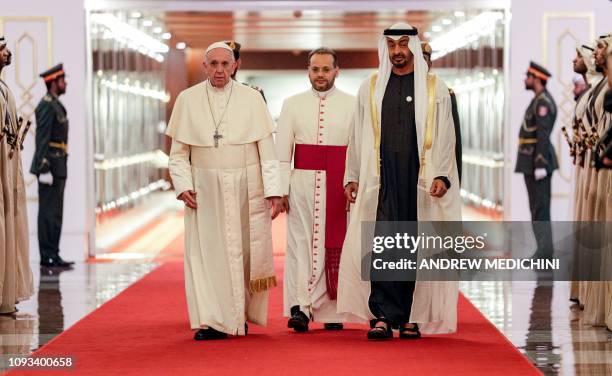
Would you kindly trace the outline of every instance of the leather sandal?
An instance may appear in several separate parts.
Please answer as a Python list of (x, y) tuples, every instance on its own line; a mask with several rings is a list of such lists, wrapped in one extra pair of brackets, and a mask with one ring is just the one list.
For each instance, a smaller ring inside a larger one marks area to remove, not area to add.
[[(371, 328), (366, 335), (369, 340), (384, 340), (389, 339), (393, 337), (392, 329), (389, 323), (383, 320), (379, 319), (380, 320), (374, 320), (371, 323)], [(379, 323), (384, 323), (386, 327), (380, 326), (375, 325)]]
[(407, 328), (403, 326), (400, 326), (399, 331), (399, 337), (402, 339), (417, 339), (421, 338), (421, 334), (419, 330), (418, 324), (414, 323), (412, 328)]

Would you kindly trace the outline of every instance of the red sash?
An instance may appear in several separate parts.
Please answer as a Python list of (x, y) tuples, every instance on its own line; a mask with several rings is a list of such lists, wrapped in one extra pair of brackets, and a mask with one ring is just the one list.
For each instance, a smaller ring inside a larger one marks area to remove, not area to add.
[[(327, 293), (335, 301), (337, 294), (338, 272), (341, 252), (347, 227), (346, 201), (344, 195), (343, 179), (345, 168), (347, 146), (295, 144), (294, 168), (305, 170), (321, 170), (326, 172), (326, 195), (325, 256), (325, 264)], [(315, 195), (315, 207), (318, 199)]]

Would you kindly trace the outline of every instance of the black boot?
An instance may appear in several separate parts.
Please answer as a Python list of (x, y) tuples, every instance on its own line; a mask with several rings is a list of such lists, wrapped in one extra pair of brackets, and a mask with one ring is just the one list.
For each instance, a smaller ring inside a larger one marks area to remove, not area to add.
[(289, 318), (287, 326), (289, 328), (293, 328), (297, 332), (304, 332), (308, 331), (309, 318), (300, 310), (299, 306), (292, 306), (291, 309), (291, 318)]
[(223, 339), (227, 338), (227, 334), (216, 330), (211, 327), (207, 328), (209, 329), (199, 329), (195, 334), (194, 339), (199, 341), (200, 340), (208, 340)]
[(342, 330), (343, 328), (343, 324), (341, 323), (325, 323), (324, 326), (325, 330)]

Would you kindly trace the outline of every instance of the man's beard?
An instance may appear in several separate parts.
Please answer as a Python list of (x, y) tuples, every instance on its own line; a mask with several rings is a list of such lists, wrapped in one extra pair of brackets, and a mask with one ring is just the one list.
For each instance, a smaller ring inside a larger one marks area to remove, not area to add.
[[(395, 68), (403, 68), (408, 64), (407, 57), (403, 55), (399, 54), (397, 55), (392, 56), (391, 62), (392, 64)], [(398, 63), (394, 62), (394, 61), (396, 57), (401, 57), (405, 59), (403, 61)]]
[(319, 86), (321, 85), (317, 83), (317, 80), (313, 81), (311, 81), (311, 83), (313, 87), (316, 91), (320, 91), (323, 92), (327, 91), (331, 89), (334, 83), (335, 79), (331, 79), (333, 80), (325, 80), (325, 86), (323, 87)]

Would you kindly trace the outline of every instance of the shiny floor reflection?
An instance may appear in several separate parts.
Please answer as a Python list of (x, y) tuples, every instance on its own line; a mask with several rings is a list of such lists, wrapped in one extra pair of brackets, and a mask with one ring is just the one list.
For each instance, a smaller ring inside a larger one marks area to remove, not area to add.
[(502, 333), (546, 375), (612, 375), (612, 334), (602, 327), (594, 327), (582, 324), (580, 320), (582, 312), (577, 305), (569, 301), (569, 282), (536, 281), (529, 282), (461, 282), (461, 290)]
[(18, 304), (19, 311), (15, 314), (6, 316), (0, 315), (0, 371), (7, 368), (7, 357), (11, 355), (28, 354), (42, 346), (82, 318), (109, 300), (156, 267), (157, 263), (114, 263), (76, 264), (72, 270), (40, 267), (32, 264), (35, 283), (38, 287), (36, 294), (29, 300)]

